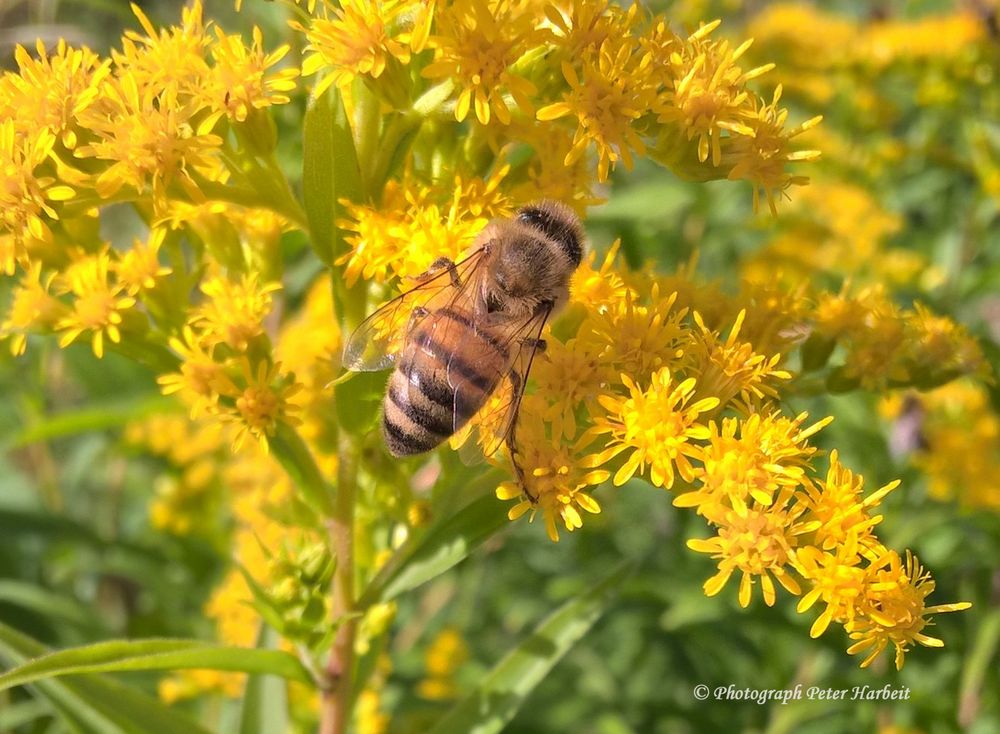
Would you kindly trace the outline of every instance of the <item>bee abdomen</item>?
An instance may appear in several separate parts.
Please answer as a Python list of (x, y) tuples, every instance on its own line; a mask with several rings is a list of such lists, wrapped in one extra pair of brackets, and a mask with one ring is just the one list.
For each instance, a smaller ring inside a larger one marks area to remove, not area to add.
[(408, 377), (402, 369), (396, 369), (390, 379), (383, 405), (383, 434), (387, 448), (395, 457), (422, 453), (436, 447), (454, 432), (454, 424), (451, 409), (425, 399), (414, 402)]

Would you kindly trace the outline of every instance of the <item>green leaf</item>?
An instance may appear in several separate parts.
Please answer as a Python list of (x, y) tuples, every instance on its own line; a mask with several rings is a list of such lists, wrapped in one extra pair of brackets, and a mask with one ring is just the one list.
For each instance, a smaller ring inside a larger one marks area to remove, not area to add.
[(379, 415), (379, 407), (385, 394), (387, 375), (386, 371), (356, 373), (350, 380), (334, 386), (335, 408), (339, 424), (350, 433), (358, 433), (372, 431)]
[(802, 361), (802, 372), (808, 372), (818, 370), (825, 367), (836, 346), (836, 341), (814, 333), (804, 342), (800, 350)]
[(280, 423), (275, 435), (270, 439), (270, 447), (273, 454), (287, 473), (309, 507), (323, 517), (329, 516), (332, 511), (332, 502), (330, 489), (323, 477), (309, 448), (294, 428), (284, 423)]
[(69, 624), (85, 631), (96, 633), (106, 631), (106, 627), (90, 607), (74, 599), (64, 596), (30, 583), (14, 580), (0, 580), (0, 601), (15, 605), (35, 613), (39, 617), (54, 621), (60, 625)]
[(30, 699), (11, 704), (5, 704), (0, 710), (0, 732), (11, 732), (22, 726), (52, 713), (52, 707), (45, 700)]
[[(286, 681), (274, 676), (254, 675), (248, 677), (241, 706), (238, 734), (270, 734), (287, 731), (288, 722), (287, 695)], [(258, 649), (273, 649), (278, 643), (279, 635), (266, 624), (262, 626), (258, 641)]]
[(978, 624), (978, 628), (963, 667), (960, 686), (960, 711), (975, 710), (977, 702), (981, 701), (984, 695), (983, 691), (991, 664), (995, 672), (995, 661), (997, 650), (1000, 645), (1000, 610), (993, 608)]
[(4, 441), (11, 447), (17, 447), (61, 437), (118, 427), (131, 421), (152, 415), (178, 411), (181, 406), (173, 399), (157, 396), (138, 401), (132, 400), (125, 402), (116, 400), (101, 404), (92, 402), (86, 408), (71, 410), (49, 416), (9, 437)]
[(329, 267), (341, 253), (345, 245), (334, 222), (342, 215), (339, 199), (358, 201), (361, 195), (361, 178), (360, 169), (348, 119), (340, 93), (332, 87), (318, 98), (312, 100), (305, 116), (303, 135), (303, 199), (310, 230), (312, 246), (321, 260)]
[[(191, 719), (169, 709), (153, 697), (103, 676), (89, 675), (66, 681), (52, 679), (35, 681), (31, 687), (50, 703), (71, 730), (80, 734), (210, 734)], [(0, 659), (11, 665), (31, 665), (31, 658), (44, 659), (48, 651), (43, 645), (0, 622)]]
[(311, 682), (310, 675), (295, 656), (279, 651), (220, 646), (196, 640), (168, 639), (146, 639), (142, 640), (113, 640), (49, 653), (0, 675), (0, 691), (16, 686), (52, 677), (80, 673), (155, 670), (208, 669), (250, 673), (267, 673), (302, 682)]
[(499, 732), (512, 719), (531, 692), (573, 645), (585, 635), (609, 605), (623, 581), (628, 575), (626, 566), (622, 566), (604, 580), (565, 603), (538, 626), (533, 633), (514, 648), (482, 679), (472, 693), (456, 705), (430, 730), (430, 734), (488, 734)]
[(474, 550), (508, 523), (506, 512), (495, 497), (487, 495), (472, 502), (423, 534), (414, 536), (403, 545), (369, 585), (360, 602), (362, 608), (377, 603), (387, 601), (434, 578), (455, 566)]

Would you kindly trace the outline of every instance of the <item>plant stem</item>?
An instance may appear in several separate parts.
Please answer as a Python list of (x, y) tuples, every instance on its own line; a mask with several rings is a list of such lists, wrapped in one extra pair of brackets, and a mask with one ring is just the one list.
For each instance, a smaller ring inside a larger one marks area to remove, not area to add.
[(340, 460), (333, 512), (328, 525), (332, 549), (336, 559), (336, 567), (331, 587), (333, 620), (338, 626), (326, 668), (326, 685), (322, 693), (320, 734), (345, 734), (350, 720), (352, 674), (356, 628), (353, 549), (354, 541), (354, 516), (357, 448), (349, 435), (341, 429), (338, 449)]

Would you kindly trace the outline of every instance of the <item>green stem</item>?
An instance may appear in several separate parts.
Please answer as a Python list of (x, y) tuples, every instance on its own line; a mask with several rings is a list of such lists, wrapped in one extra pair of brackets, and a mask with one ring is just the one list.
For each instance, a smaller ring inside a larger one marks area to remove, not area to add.
[(357, 447), (349, 434), (341, 429), (338, 448), (339, 458), (337, 488), (332, 515), (328, 524), (331, 545), (336, 559), (336, 567), (331, 589), (333, 619), (339, 623), (326, 668), (326, 684), (322, 692), (320, 734), (346, 734), (350, 718), (354, 645), (357, 627), (354, 557), (354, 516), (357, 470)]
[(366, 85), (358, 83), (355, 88), (357, 92), (353, 129), (355, 146), (360, 169), (363, 198), (369, 201), (373, 199), (374, 167), (380, 143), (379, 131), (382, 119), (381, 110), (381, 101)]

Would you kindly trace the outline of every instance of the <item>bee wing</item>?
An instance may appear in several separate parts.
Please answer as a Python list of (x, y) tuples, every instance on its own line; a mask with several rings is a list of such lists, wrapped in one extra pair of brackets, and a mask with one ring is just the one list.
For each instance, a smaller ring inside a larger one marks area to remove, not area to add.
[(418, 276), (418, 285), (385, 303), (362, 322), (352, 334), (345, 347), (343, 355), (343, 366), (348, 370), (357, 372), (382, 370), (392, 365), (405, 340), (414, 312), (422, 308), (431, 309), (455, 299), (470, 283), (482, 260), (483, 249), (479, 248), (451, 267), (443, 267), (440, 272)]
[[(520, 406), (532, 364), (537, 352), (542, 331), (551, 312), (551, 306), (525, 319), (512, 321), (505, 329), (501, 341), (508, 349), (509, 358), (506, 372), (500, 384), (483, 407), (456, 436), (456, 442), (465, 439), (459, 449), (460, 457), (465, 464), (476, 464), (491, 456), (506, 442), (513, 437)], [(461, 390), (456, 388), (456, 395), (461, 394)]]

